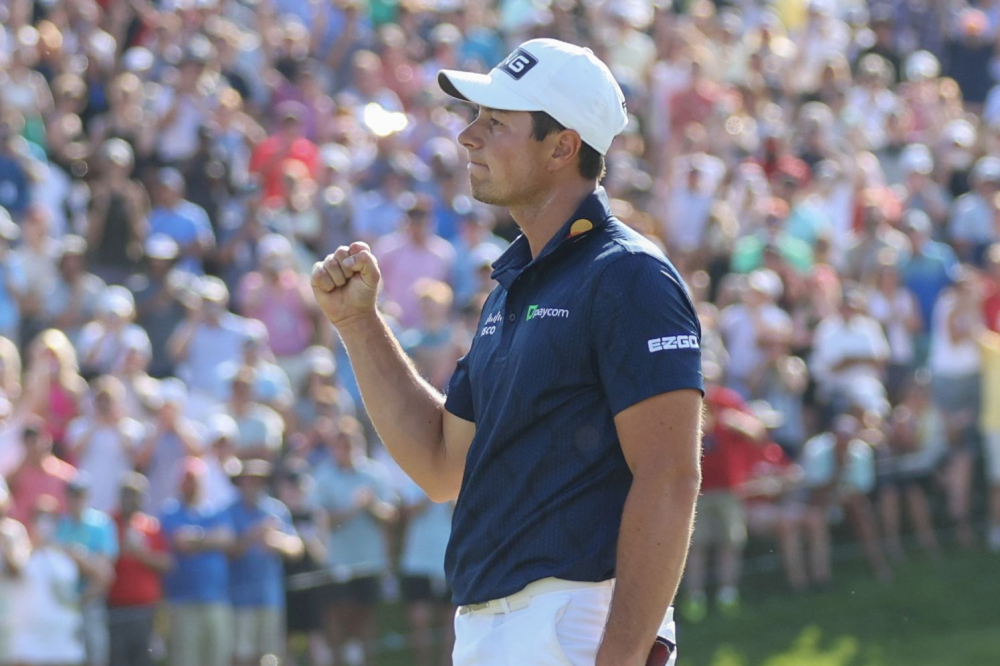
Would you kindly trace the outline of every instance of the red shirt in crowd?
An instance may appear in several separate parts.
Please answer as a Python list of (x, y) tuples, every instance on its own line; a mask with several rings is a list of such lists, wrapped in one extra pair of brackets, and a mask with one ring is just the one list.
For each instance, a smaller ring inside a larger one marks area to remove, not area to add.
[(116, 578), (108, 594), (108, 607), (118, 607), (151, 605), (160, 601), (162, 595), (160, 574), (126, 552), (126, 544), (129, 539), (142, 539), (150, 549), (156, 552), (165, 553), (169, 551), (169, 544), (161, 531), (159, 521), (151, 516), (141, 513), (135, 513), (126, 527), (121, 514), (114, 516), (118, 531), (120, 555), (115, 568)]
[(745, 435), (726, 426), (720, 417), (727, 409), (748, 413), (748, 409), (743, 399), (733, 390), (718, 386), (712, 386), (706, 393), (706, 403), (714, 418), (714, 424), (710, 431), (706, 433), (703, 439), (702, 482), (702, 492), (716, 490), (733, 490), (742, 486), (751, 476), (754, 467), (760, 459), (760, 445)]
[(252, 153), (249, 165), (250, 172), (261, 176), (264, 201), (268, 202), (282, 199), (285, 193), (283, 174), (287, 161), (299, 161), (306, 167), (313, 178), (317, 178), (319, 167), (319, 151), (314, 143), (303, 137), (296, 138), (286, 150), (287, 138), (277, 133), (263, 141)]
[(982, 304), (985, 325), (992, 331), (1000, 333), (1000, 284), (992, 280), (984, 280), (984, 298)]

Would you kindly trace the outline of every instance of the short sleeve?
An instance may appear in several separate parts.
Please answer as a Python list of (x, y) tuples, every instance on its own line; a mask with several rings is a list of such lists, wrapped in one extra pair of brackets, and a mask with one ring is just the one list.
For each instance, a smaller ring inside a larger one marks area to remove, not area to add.
[(704, 391), (701, 370), (701, 329), (692, 303), (678, 275), (669, 265), (651, 255), (629, 254), (605, 268), (597, 283), (588, 324), (599, 377), (614, 415), (646, 399), (663, 393), (685, 389)]
[(101, 554), (113, 560), (117, 559), (119, 554), (119, 544), (116, 524), (110, 520), (105, 520), (101, 526), (101, 533), (100, 554)]
[(445, 406), (448, 411), (458, 417), (470, 422), (475, 422), (473, 398), (468, 368), (468, 354), (458, 360), (455, 370), (449, 382)]

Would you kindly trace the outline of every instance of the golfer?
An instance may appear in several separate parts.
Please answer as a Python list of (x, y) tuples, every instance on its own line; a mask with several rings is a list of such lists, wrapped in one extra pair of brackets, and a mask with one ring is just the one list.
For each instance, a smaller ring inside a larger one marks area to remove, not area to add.
[(547, 38), (525, 42), (487, 75), (442, 70), (438, 81), (447, 94), (478, 106), (478, 116), (457, 138), (468, 151), (472, 194), (481, 202), (506, 207), (523, 233), (493, 265), (497, 286), (486, 301), (471, 350), (458, 363), (445, 398), (420, 377), (380, 315), (376, 306), (380, 275), (377, 259), (363, 242), (340, 248), (313, 268), (312, 285), (319, 305), (343, 338), (369, 414), (388, 451), (435, 502), (457, 499), (445, 568), (457, 604), (455, 666), (642, 666), (648, 662), (676, 663), (671, 605), (684, 566), (699, 482), (699, 438), (702, 397), (699, 324), (690, 297), (674, 267), (653, 244), (612, 217), (607, 195), (598, 184), (604, 172), (604, 155), (628, 122), (623, 94), (606, 66), (589, 50)]

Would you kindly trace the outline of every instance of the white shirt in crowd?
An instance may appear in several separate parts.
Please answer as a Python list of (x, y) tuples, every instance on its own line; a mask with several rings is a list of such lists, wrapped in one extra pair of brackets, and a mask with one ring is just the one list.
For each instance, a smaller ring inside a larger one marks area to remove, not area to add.
[[(86, 472), (90, 480), (90, 503), (93, 508), (108, 513), (113, 512), (118, 507), (121, 479), (134, 468), (134, 455), (145, 434), (144, 426), (134, 419), (124, 418), (115, 425), (101, 425), (95, 429), (84, 451), (77, 459), (77, 467), (82, 472)], [(94, 425), (93, 417), (83, 416), (71, 422), (67, 431), (67, 441), (70, 451), (75, 453), (83, 443), (82, 438)]]
[[(888, 360), (890, 356), (890, 347), (880, 323), (870, 316), (855, 315), (847, 322), (838, 314), (824, 319), (816, 329), (810, 366), (817, 381), (828, 396), (837, 392), (848, 392), (852, 383), (860, 380), (881, 382), (881, 374), (874, 364)], [(847, 358), (870, 358), (873, 364), (853, 364), (845, 368), (834, 369)]]
[(931, 342), (928, 363), (929, 368), (935, 375), (956, 376), (975, 374), (980, 371), (980, 350), (976, 337), (970, 336), (957, 342), (953, 341), (948, 328), (948, 321), (957, 304), (957, 299), (953, 293), (945, 292), (938, 300), (933, 312), (932, 319)]

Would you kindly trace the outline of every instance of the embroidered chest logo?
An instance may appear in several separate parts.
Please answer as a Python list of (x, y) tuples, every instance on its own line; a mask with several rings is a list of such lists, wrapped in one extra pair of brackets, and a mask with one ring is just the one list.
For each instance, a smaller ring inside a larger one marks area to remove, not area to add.
[(570, 314), (568, 309), (560, 308), (547, 308), (536, 305), (530, 305), (527, 310), (526, 321), (545, 318), (559, 318), (568, 319)]
[(480, 332), (480, 337), (495, 335), (497, 329), (496, 324), (502, 321), (502, 311), (498, 311), (498, 312), (491, 314), (486, 320), (485, 324)]

